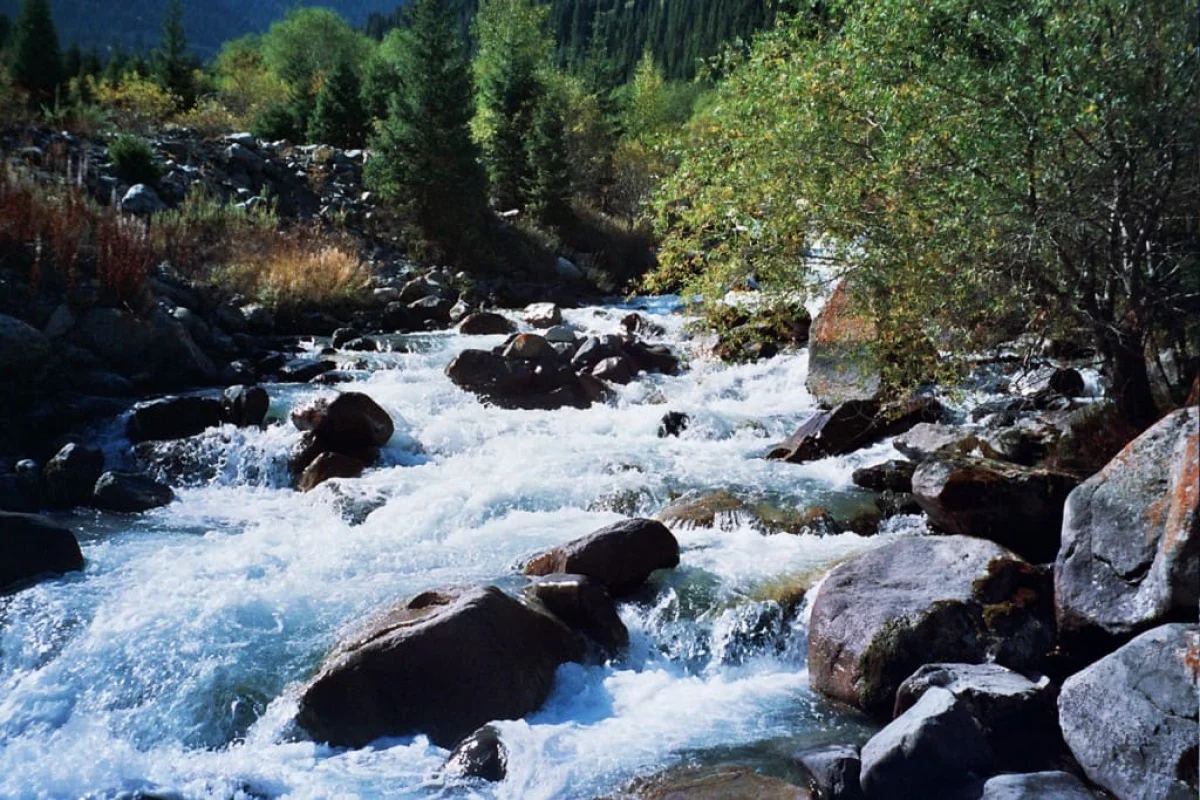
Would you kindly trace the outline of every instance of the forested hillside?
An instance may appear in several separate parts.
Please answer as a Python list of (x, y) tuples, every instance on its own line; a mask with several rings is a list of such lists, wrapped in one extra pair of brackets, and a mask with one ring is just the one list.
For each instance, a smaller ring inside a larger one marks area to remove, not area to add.
[[(225, 41), (250, 33), (263, 32), (290, 9), (300, 5), (322, 6), (333, 9), (355, 26), (363, 26), (369, 14), (394, 7), (395, 0), (257, 0), (189, 0), (184, 6), (184, 23), (191, 45), (198, 54), (205, 57), (213, 55)], [(118, 46), (128, 50), (143, 51), (150, 49), (158, 40), (170, 0), (52, 0), (51, 6), (60, 38), (64, 46), (76, 41), (85, 49), (95, 46), (101, 49)], [(0, 0), (0, 13), (15, 19), (21, 7), (21, 0)]]

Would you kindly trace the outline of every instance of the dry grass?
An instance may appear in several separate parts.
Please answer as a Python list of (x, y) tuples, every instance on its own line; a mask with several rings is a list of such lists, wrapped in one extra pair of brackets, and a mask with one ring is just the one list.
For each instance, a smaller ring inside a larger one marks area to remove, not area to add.
[(139, 302), (144, 283), (155, 260), (144, 226), (139, 221), (122, 217), (114, 210), (91, 202), (76, 182), (49, 184), (24, 179), (7, 166), (0, 175), (0, 264), (26, 273), (32, 294), (45, 284), (70, 293), (81, 277), (94, 276), (112, 301), (131, 306)]

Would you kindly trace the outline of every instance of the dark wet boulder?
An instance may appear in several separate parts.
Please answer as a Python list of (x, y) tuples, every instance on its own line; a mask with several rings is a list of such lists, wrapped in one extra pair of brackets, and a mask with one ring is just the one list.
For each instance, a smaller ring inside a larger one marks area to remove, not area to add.
[(43, 495), (46, 505), (52, 508), (68, 508), (89, 503), (97, 480), (103, 471), (105, 457), (99, 449), (70, 442), (47, 462), (42, 471)]
[(886, 462), (857, 469), (852, 474), (852, 482), (857, 486), (870, 490), (880, 492), (888, 491), (906, 493), (912, 493), (912, 477), (917, 466), (913, 461), (891, 460)]
[(310, 491), (326, 481), (335, 478), (355, 478), (360, 476), (367, 465), (362, 460), (342, 453), (332, 452), (325, 452), (316, 457), (302, 472), (297, 482), (297, 488), (304, 493)]
[(76, 538), (71, 531), (40, 515), (0, 511), (0, 594), (8, 593), (32, 582), (42, 576), (52, 576), (83, 569), (84, 561)]
[(431, 295), (410, 303), (407, 306), (410, 317), (417, 324), (431, 325), (437, 327), (447, 327), (451, 322), (451, 312), (454, 306), (453, 298), (435, 295)]
[(837, 745), (800, 753), (795, 757), (812, 777), (817, 797), (821, 800), (863, 800), (864, 796), (860, 784), (861, 760), (858, 748), (846, 745)]
[(873, 318), (862, 309), (847, 284), (843, 281), (835, 290), (812, 324), (809, 336), (809, 366), (806, 388), (820, 404), (830, 407), (849, 401), (876, 400), (881, 390), (881, 368), (874, 347), (879, 339)]
[(316, 739), (340, 746), (360, 747), (379, 737), (425, 734), (439, 747), (450, 747), (491, 719), (517, 719), (541, 706), (550, 692), (558, 665), (581, 657), (574, 634), (555, 618), (524, 604), (493, 587), (456, 586), (423, 592), (388, 612), (366, 630), (341, 644), (330, 654), (300, 695), (298, 723)]
[(1097, 796), (1078, 778), (1068, 773), (1059, 771), (1045, 771), (1033, 773), (999, 775), (986, 780), (977, 800), (1096, 800)]
[(0, 375), (7, 377), (23, 375), (41, 368), (50, 352), (50, 343), (46, 336), (36, 328), (14, 317), (0, 313)]
[(2, 472), (0, 476), (0, 511), (31, 513), (38, 511), (41, 507), (41, 502), (39, 482), (35, 476), (13, 472)]
[(507, 771), (507, 750), (500, 738), (499, 731), (491, 725), (485, 725), (457, 744), (444, 765), (445, 774), (463, 778), (477, 778), (491, 782), (499, 782), (505, 778)]
[(637, 341), (622, 342), (622, 350), (624, 355), (629, 361), (635, 372), (658, 373), (668, 375), (677, 375), (680, 370), (680, 362), (678, 356), (666, 345), (652, 345)]
[(902, 538), (835, 566), (820, 585), (813, 603), (808, 640), (809, 683), (818, 691), (878, 716), (891, 715), (898, 686), (921, 665), (937, 661), (975, 663), (993, 660), (1017, 670), (1037, 669), (1053, 643), (1052, 605), (1047, 576), (1011, 552), (990, 541), (960, 536)]
[(346, 327), (335, 330), (331, 336), (331, 344), (334, 349), (342, 349), (346, 343), (351, 341), (357, 338), (361, 335), (359, 331), (354, 328)]
[(623, 357), (611, 357), (602, 360), (592, 368), (591, 373), (594, 377), (614, 383), (622, 385), (630, 383), (635, 377), (636, 369), (628, 359)]
[(832, 410), (818, 413), (804, 422), (791, 437), (771, 450), (767, 455), (768, 459), (800, 463), (830, 456), (846, 454), (886, 437), (897, 435), (920, 423), (938, 419), (944, 413), (941, 404), (933, 398), (914, 398), (904, 402), (882, 406), (874, 400), (858, 400), (841, 403)]
[(1030, 678), (996, 664), (956, 664), (938, 663), (924, 665), (902, 683), (897, 691), (893, 714), (898, 717), (916, 704), (924, 693), (934, 687), (946, 689), (963, 702), (979, 725), (993, 752), (998, 769), (1020, 771), (1051, 767), (1064, 749), (1057, 723), (1055, 691), (1048, 678), (1041, 676)]
[(587, 536), (569, 542), (535, 557), (524, 568), (525, 575), (540, 576), (561, 573), (584, 575), (598, 581), (615, 597), (637, 589), (656, 570), (676, 567), (679, 563), (679, 544), (673, 535), (661, 522), (645, 519), (629, 519), (604, 527)]
[(200, 433), (209, 428), (221, 425), (223, 420), (221, 401), (215, 398), (188, 396), (184, 397), (167, 397), (141, 403), (134, 406), (126, 423), (126, 434), (131, 442), (172, 440), (186, 438)]
[(270, 398), (265, 389), (255, 385), (236, 385), (226, 388), (221, 399), (222, 417), (224, 421), (239, 427), (261, 427), (270, 408)]
[(662, 326), (649, 320), (639, 313), (631, 312), (621, 319), (619, 324), (626, 337), (640, 336), (648, 338), (656, 338), (664, 336), (666, 332)]
[(582, 575), (553, 574), (535, 578), (528, 591), (553, 614), (574, 630), (579, 631), (597, 644), (606, 655), (614, 656), (620, 653), (628, 646), (629, 640), (628, 630), (618, 615), (615, 604), (605, 587), (597, 581)]
[(174, 493), (170, 487), (143, 475), (109, 471), (100, 476), (95, 485), (93, 494), (92, 503), (96, 508), (107, 511), (123, 513), (137, 513), (167, 505), (175, 499)]
[(379, 348), (378, 342), (374, 339), (369, 337), (358, 337), (345, 343), (342, 349), (349, 352), (377, 352)]
[(288, 383), (306, 383), (326, 372), (336, 369), (337, 364), (333, 361), (311, 358), (297, 358), (289, 361), (277, 370), (276, 378), (279, 382)]
[(516, 358), (511, 358), (488, 351), (468, 349), (456, 356), (446, 368), (446, 374), (455, 385), (480, 396), (484, 400), (504, 408), (539, 409), (554, 409), (567, 407), (586, 408), (593, 402), (593, 395), (579, 377), (566, 367)]
[(690, 417), (687, 413), (673, 411), (665, 413), (661, 420), (657, 434), (659, 438), (665, 438), (673, 436), (678, 437), (687, 428), (690, 423)]
[(1055, 368), (1048, 381), (1048, 389), (1066, 398), (1074, 398), (1083, 396), (1086, 388), (1085, 380), (1080, 372), (1076, 369), (1067, 367), (1063, 368)]
[(537, 334), (526, 333), (516, 335), (505, 347), (502, 354), (505, 358), (520, 359), (536, 362), (554, 362), (558, 360), (558, 354), (553, 347), (544, 337)]
[(606, 358), (619, 357), (624, 355), (621, 339), (613, 334), (603, 336), (589, 336), (584, 339), (572, 357), (571, 366), (578, 371), (589, 371)]
[(465, 335), (506, 335), (514, 332), (517, 328), (512, 321), (500, 314), (492, 312), (478, 312), (467, 315), (459, 324), (459, 332)]
[(781, 779), (760, 774), (753, 767), (736, 765), (699, 767), (691, 766), (677, 767), (655, 776), (639, 779), (623, 789), (619, 797), (625, 800), (813, 800), (813, 794), (806, 788), (789, 783)]
[(863, 790), (867, 798), (920, 797), (952, 797), (962, 792), (975, 778), (989, 773), (995, 765), (994, 755), (984, 733), (964, 702), (945, 689), (934, 687), (926, 691), (915, 704), (881, 730), (863, 746), (861, 780)]
[(1062, 547), (1054, 567), (1058, 623), (1066, 641), (1092, 640), (1091, 644), (1115, 643), (1128, 636), (1167, 621), (1196, 620), (1200, 588), (1200, 410), (1193, 406), (1173, 412), (1141, 435), (1102, 470), (1073, 491), (1067, 501), (1062, 534)]
[(368, 395), (358, 392), (345, 392), (330, 400), (324, 397), (293, 410), (291, 416), (294, 426), (303, 431), (311, 431), (327, 450), (348, 453), (365, 448), (376, 448), (385, 446), (394, 433), (394, 424), (389, 414)]
[(1058, 552), (1063, 518), (1063, 505), (1078, 479), (1070, 475), (976, 457), (939, 455), (923, 461), (912, 476), (913, 494), (934, 527), (943, 532), (987, 539), (1005, 546), (1034, 563), (1052, 562)]
[(1196, 685), (1200, 646), (1200, 625), (1175, 623), (1150, 630), (1065, 681), (1058, 700), (1059, 719), (1065, 741), (1089, 779), (1121, 800), (1194, 800), (1200, 787), (1197, 743), (1200, 738)]

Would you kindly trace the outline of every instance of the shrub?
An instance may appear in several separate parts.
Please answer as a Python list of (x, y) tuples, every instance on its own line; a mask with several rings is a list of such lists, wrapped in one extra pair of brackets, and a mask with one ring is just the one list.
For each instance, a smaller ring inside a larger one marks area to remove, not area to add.
[(276, 101), (266, 104), (258, 113), (251, 125), (251, 131), (258, 138), (270, 141), (284, 139), (291, 141), (303, 141), (304, 135), (293, 105), (280, 101)]
[(100, 106), (111, 115), (117, 128), (124, 131), (143, 132), (162, 125), (169, 120), (178, 105), (178, 100), (152, 80), (131, 71), (114, 81), (88, 79), (92, 94)]
[(215, 98), (203, 98), (193, 108), (177, 116), (175, 120), (179, 125), (188, 128), (205, 137), (215, 137), (242, 128), (241, 120)]
[(133, 184), (153, 184), (161, 176), (162, 170), (153, 150), (145, 140), (128, 134), (117, 134), (108, 147), (108, 153), (118, 175), (124, 180)]

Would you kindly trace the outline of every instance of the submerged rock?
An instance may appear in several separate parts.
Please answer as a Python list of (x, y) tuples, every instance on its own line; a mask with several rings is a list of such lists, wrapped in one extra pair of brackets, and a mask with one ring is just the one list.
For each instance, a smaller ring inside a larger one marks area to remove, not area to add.
[(1036, 668), (1054, 642), (1048, 579), (1010, 551), (992, 542), (961, 536), (907, 538), (884, 545), (833, 568), (820, 586), (813, 602), (808, 641), (809, 680), (814, 689), (881, 717), (891, 714), (898, 686), (922, 664), (939, 661), (977, 663), (991, 659), (1017, 670)]
[(890, 460), (884, 463), (856, 469), (852, 474), (852, 482), (859, 487), (879, 492), (888, 491), (903, 493), (912, 493), (912, 478), (917, 466), (913, 461)]
[(142, 475), (120, 472), (105, 472), (95, 483), (92, 504), (102, 510), (123, 513), (136, 513), (167, 505), (175, 499), (174, 493), (170, 487)]
[(1060, 723), (1065, 741), (1090, 780), (1124, 800), (1194, 800), (1199, 788), (1197, 743), (1200, 738), (1196, 686), (1200, 647), (1200, 626), (1193, 624), (1168, 624), (1139, 635), (1123, 647), (1064, 681), (1058, 703)]
[(665, 414), (661, 419), (657, 434), (658, 438), (677, 437), (685, 431), (690, 423), (690, 418), (688, 414), (681, 412), (676, 412), (672, 411)]
[(912, 478), (913, 494), (935, 528), (948, 533), (987, 539), (1007, 547), (1033, 562), (1040, 563), (1052, 561), (1059, 550), (1064, 503), (1078, 482), (1073, 476), (976, 457), (939, 455), (921, 462)]
[(654, 777), (641, 779), (626, 787), (618, 796), (625, 800), (814, 800), (814, 796), (808, 789), (788, 783), (780, 779), (760, 774), (750, 766), (677, 767)]
[(0, 595), (13, 591), (43, 576), (52, 576), (83, 569), (84, 560), (75, 536), (71, 531), (40, 515), (0, 511)]
[(1196, 620), (1200, 591), (1200, 410), (1191, 406), (1168, 415), (1127, 447), (1099, 473), (1078, 487), (1068, 498), (1062, 532), (1062, 547), (1054, 568), (1058, 623), (1066, 640), (1090, 639), (1096, 644), (1115, 642), (1141, 630), (1175, 619)]
[(796, 758), (812, 776), (817, 796), (821, 800), (863, 800), (864, 796), (860, 784), (861, 760), (858, 748), (844, 745), (836, 745), (813, 751), (797, 754)]
[(310, 358), (298, 358), (289, 361), (277, 370), (276, 378), (279, 382), (288, 383), (305, 383), (326, 372), (336, 369), (337, 364), (332, 361)]
[(638, 589), (655, 570), (677, 567), (679, 563), (679, 546), (677, 540), (661, 522), (645, 519), (632, 519), (615, 523), (535, 557), (528, 562), (524, 570), (525, 575), (540, 576), (561, 573), (584, 575), (598, 581), (615, 597)]
[(572, 631), (549, 615), (528, 607), (494, 587), (456, 586), (424, 592), (394, 608), (363, 633), (335, 648), (301, 694), (297, 722), (317, 739), (341, 746), (360, 747), (379, 737), (427, 734), (437, 746), (450, 747), (489, 720), (519, 718), (540, 706), (549, 694), (558, 665), (581, 656)]

